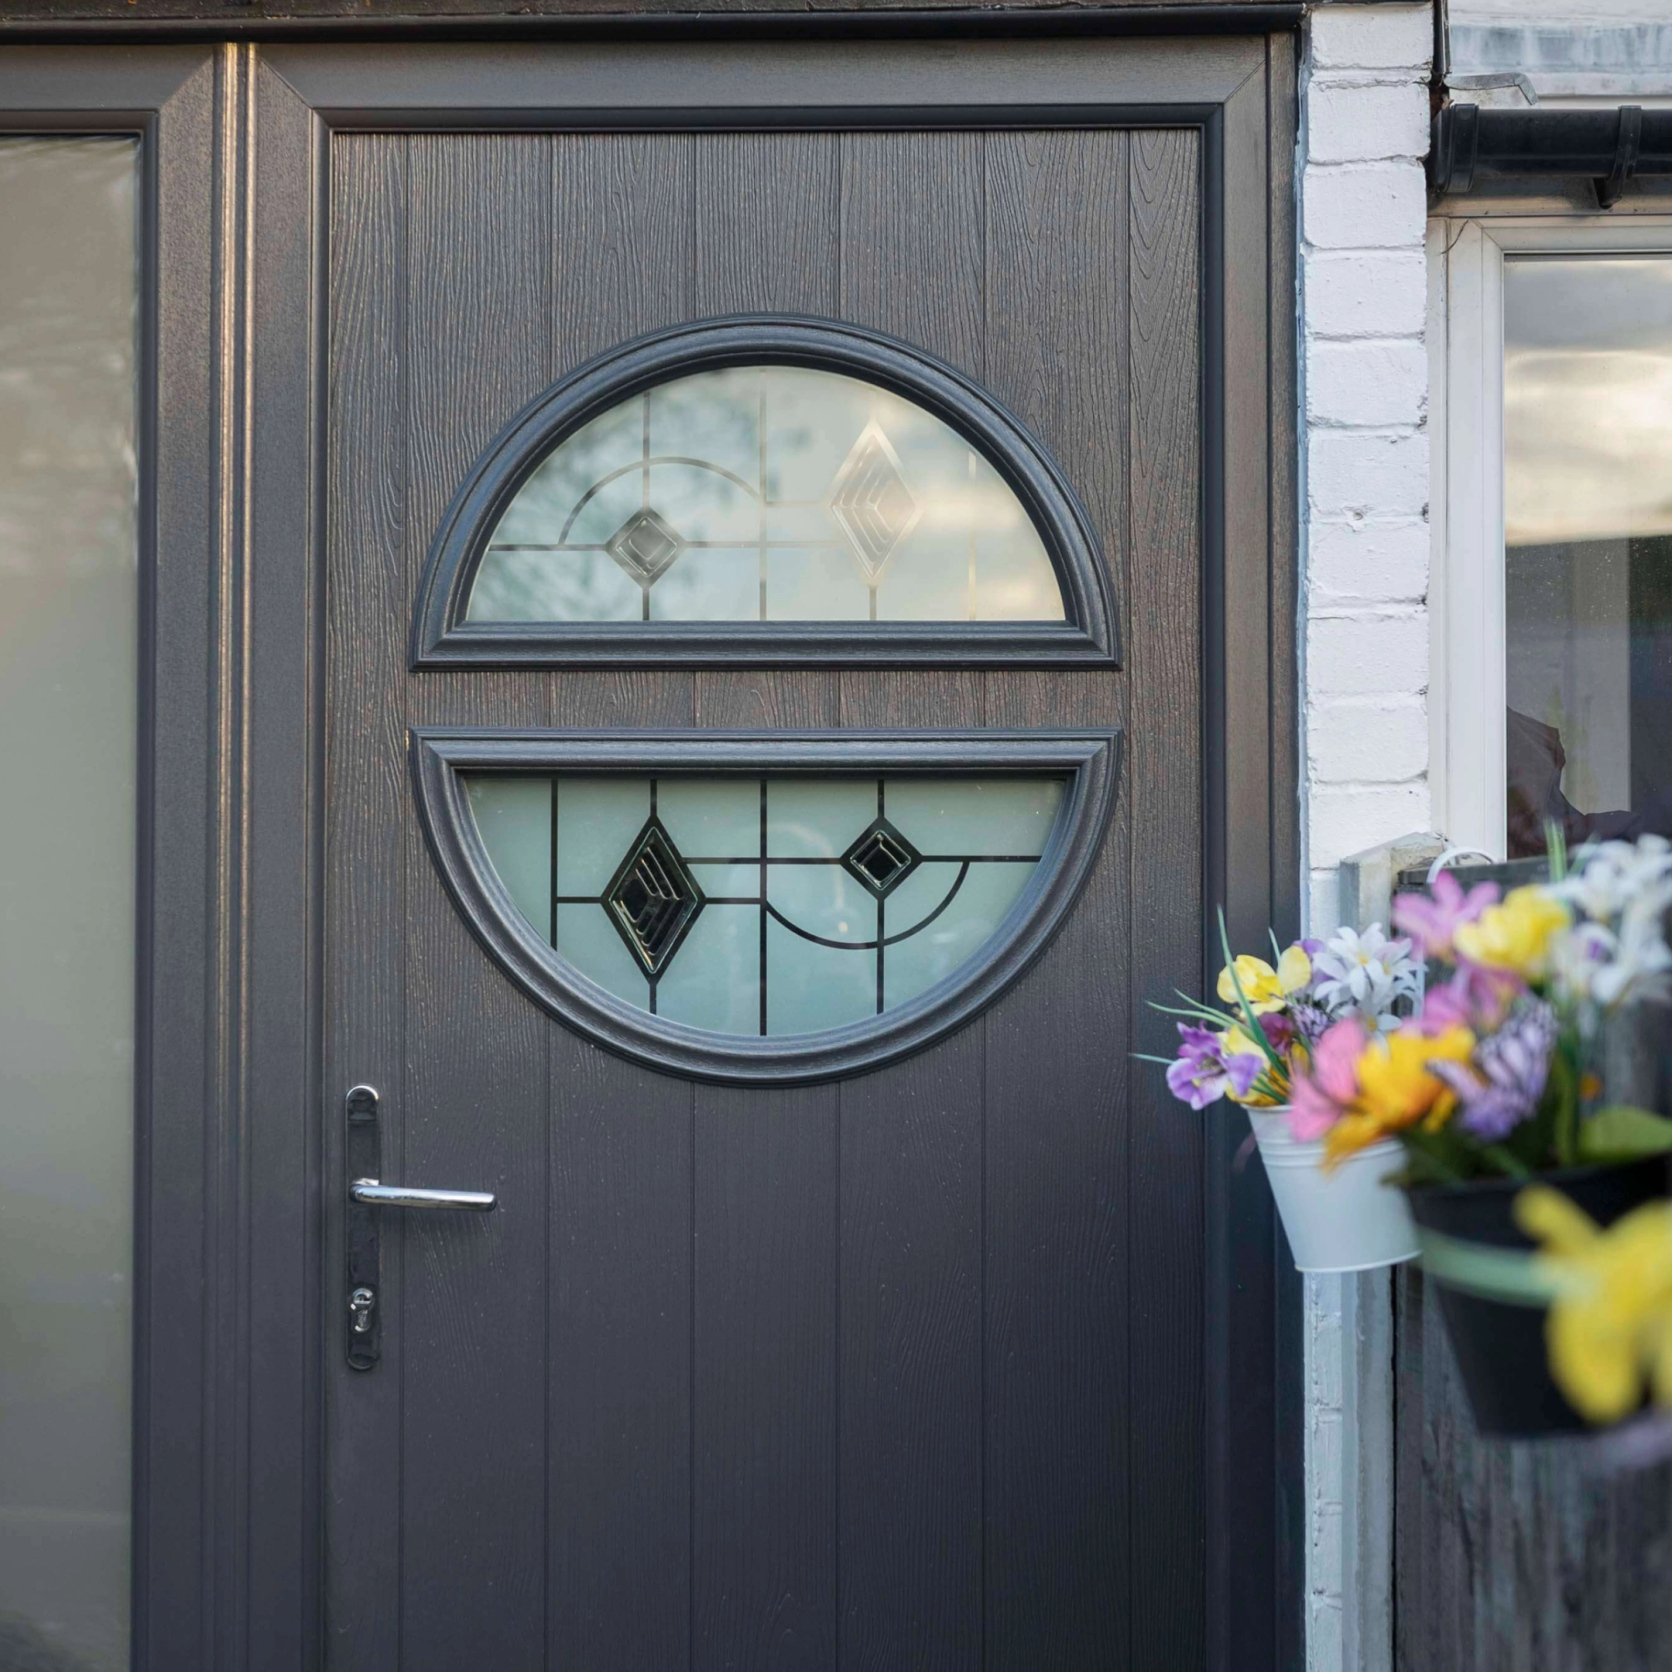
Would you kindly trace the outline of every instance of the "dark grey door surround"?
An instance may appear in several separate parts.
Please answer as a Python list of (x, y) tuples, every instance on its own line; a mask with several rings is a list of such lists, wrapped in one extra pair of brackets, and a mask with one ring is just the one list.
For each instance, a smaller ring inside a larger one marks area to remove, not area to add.
[[(1240, 1134), (1181, 1115), (1133, 1052), (1165, 1043), (1144, 998), (1202, 982), (1221, 898), (1239, 937), (1293, 916), (1291, 36), (1214, 38), (290, 44), (0, 49), (0, 104), (13, 131), (128, 129), (147, 141), (145, 821), (135, 1664), (149, 1668), (778, 1667), (1280, 1667), (1298, 1639), (1293, 1316), (1262, 1183), (1229, 1167)], [(1119, 731), (1120, 797), (1090, 881), (1035, 964), (974, 1019), (881, 1069), (806, 1086), (728, 1085), (651, 1070), (554, 1021), (485, 954), (443, 886), (419, 827), (407, 762), (410, 728), (864, 730)], [(1087, 506), (1109, 566), (1120, 667), (410, 668), (407, 649), (425, 554), (452, 493), (509, 418), (583, 359), (648, 329), (740, 312), (832, 317), (904, 339), (977, 381), (1044, 441)], [(496, 1212), (384, 1225), (380, 1364), (361, 1374), (344, 1362), (342, 1093), (359, 1081), (380, 1086), (387, 1178), (497, 1191)]]

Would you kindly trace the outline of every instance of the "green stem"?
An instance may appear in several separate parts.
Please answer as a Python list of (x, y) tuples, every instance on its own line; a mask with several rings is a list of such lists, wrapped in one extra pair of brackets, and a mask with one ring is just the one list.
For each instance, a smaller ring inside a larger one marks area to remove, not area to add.
[(1530, 1180), (1533, 1176), (1530, 1170), (1501, 1145), (1483, 1146), (1483, 1153), (1503, 1172), (1513, 1178), (1524, 1181)]
[(1566, 1167), (1574, 1165), (1577, 1159), (1577, 1119), (1578, 1089), (1573, 1068), (1559, 1042), (1551, 1055), (1550, 1075), (1555, 1084), (1556, 1107), (1552, 1138), (1559, 1165)]
[(1243, 990), (1229, 945), (1224, 911), (1222, 906), (1218, 913), (1218, 922), (1226, 970), (1229, 974), (1240, 1009), (1245, 1019), (1247, 1031), (1254, 1042), (1262, 1051), (1272, 1066), (1286, 1073), (1286, 1067), (1267, 1039)]
[(1438, 1149), (1426, 1143), (1419, 1137), (1408, 1132), (1402, 1136), (1408, 1147), (1421, 1156), (1424, 1160), (1443, 1181), (1450, 1184), (1460, 1184), (1465, 1182), (1464, 1176), (1445, 1159)]

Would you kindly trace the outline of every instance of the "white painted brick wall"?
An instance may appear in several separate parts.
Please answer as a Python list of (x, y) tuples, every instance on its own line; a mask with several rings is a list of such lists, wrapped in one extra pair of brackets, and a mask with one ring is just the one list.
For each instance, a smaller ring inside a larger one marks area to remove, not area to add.
[[(1432, 18), (1428, 5), (1324, 3), (1310, 13), (1303, 82), (1300, 230), (1304, 565), (1304, 819), (1312, 933), (1326, 932), (1337, 920), (1335, 867), (1349, 853), (1429, 826), (1427, 685), (1430, 462), (1428, 436), (1424, 155), (1427, 149)], [(1352, 1315), (1353, 1279), (1309, 1278), (1306, 1282), (1307, 1603), (1309, 1672), (1384, 1672), (1385, 1621), (1365, 1620), (1363, 1576), (1345, 1570), (1353, 1512), (1359, 1413), (1344, 1400), (1344, 1317)]]

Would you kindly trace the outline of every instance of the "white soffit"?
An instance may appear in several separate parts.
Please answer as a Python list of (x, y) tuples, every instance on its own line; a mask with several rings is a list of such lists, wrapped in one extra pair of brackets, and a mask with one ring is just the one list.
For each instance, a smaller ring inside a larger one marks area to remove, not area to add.
[[(1473, 77), (1502, 78), (1511, 83), (1501, 89), (1480, 89), (1496, 95), (1479, 101), (1496, 105), (1536, 103), (1580, 104), (1633, 102), (1650, 105), (1672, 105), (1672, 4), (1667, 0), (1451, 0), (1447, 7), (1448, 83), (1460, 91)], [(1510, 78), (1525, 78), (1518, 89)]]

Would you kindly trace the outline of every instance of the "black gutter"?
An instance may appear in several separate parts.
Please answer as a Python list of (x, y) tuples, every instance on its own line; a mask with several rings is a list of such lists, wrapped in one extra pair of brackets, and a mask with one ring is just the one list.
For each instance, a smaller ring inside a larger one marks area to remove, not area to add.
[(1482, 179), (1589, 179), (1594, 182), (1600, 207), (1608, 208), (1618, 201), (1627, 180), (1647, 176), (1672, 176), (1672, 109), (1645, 110), (1635, 104), (1600, 110), (1499, 110), (1455, 103), (1435, 113), (1429, 161), (1429, 184), (1435, 197), (1466, 194)]
[(418, 40), (695, 40), (873, 38), (1249, 35), (1298, 28), (1304, 14), (1304, 3), (1254, 3), (1114, 6), (887, 8), (873, 6), (796, 11), (437, 15), (236, 16), (155, 18), (0, 19), (0, 45), (309, 40), (413, 41)]

